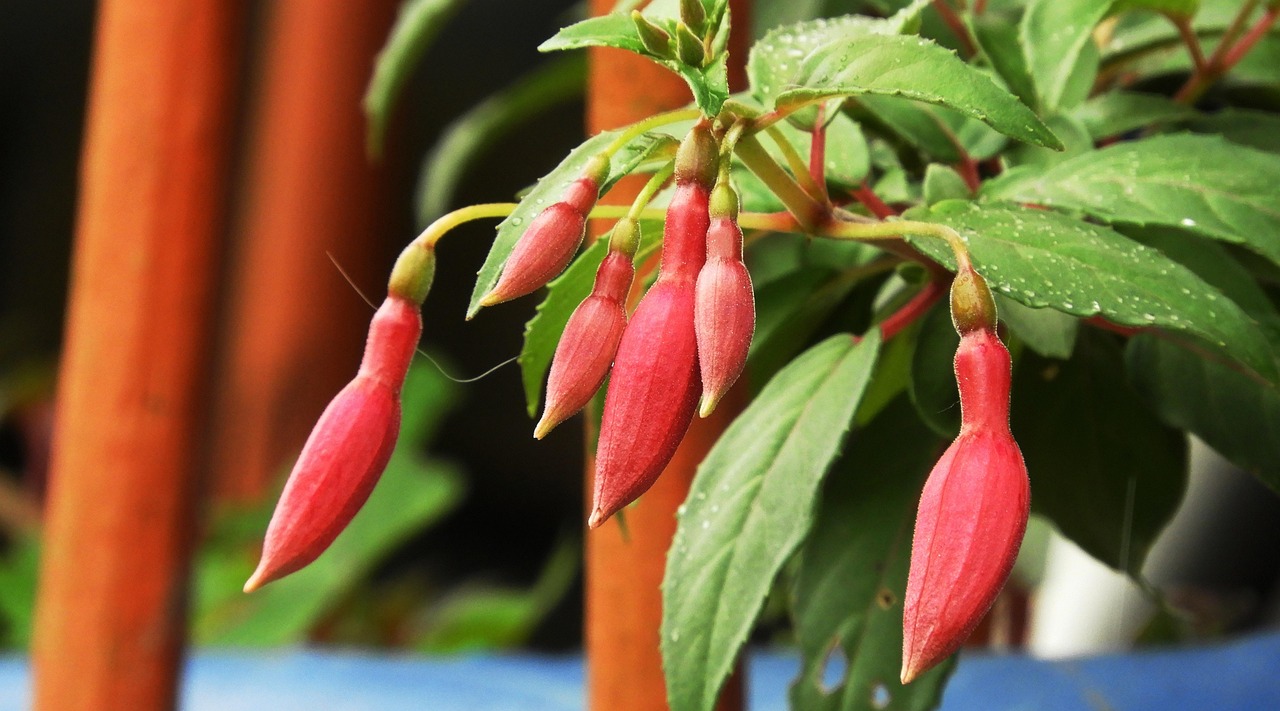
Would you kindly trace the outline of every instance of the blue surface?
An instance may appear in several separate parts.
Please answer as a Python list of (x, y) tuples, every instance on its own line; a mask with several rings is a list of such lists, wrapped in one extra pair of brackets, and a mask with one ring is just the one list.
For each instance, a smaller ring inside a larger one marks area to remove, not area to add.
[[(580, 657), (483, 657), (431, 658), (314, 651), (291, 651), (261, 654), (200, 652), (189, 662), (182, 707), (186, 711), (394, 711), (426, 708), (432, 711), (568, 711), (582, 709), (583, 672)], [(1037, 711), (1198, 711), (1280, 711), (1280, 634), (1270, 634), (1218, 646), (1047, 662), (1012, 656), (970, 656), (962, 659), (943, 700), (942, 711), (999, 711), (1021, 709)], [(786, 689), (797, 668), (797, 661), (787, 653), (754, 653), (748, 671), (751, 711), (781, 711), (786, 708)], [(28, 671), (24, 658), (0, 659), (0, 710), (24, 710), (29, 706)]]

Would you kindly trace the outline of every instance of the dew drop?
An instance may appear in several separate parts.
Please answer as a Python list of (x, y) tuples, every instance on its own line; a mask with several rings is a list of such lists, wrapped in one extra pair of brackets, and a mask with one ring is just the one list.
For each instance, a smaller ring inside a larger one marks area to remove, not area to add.
[(1190, 217), (1181, 219), (1181, 223), (1183, 226), (1192, 227), (1196, 226), (1196, 221)]

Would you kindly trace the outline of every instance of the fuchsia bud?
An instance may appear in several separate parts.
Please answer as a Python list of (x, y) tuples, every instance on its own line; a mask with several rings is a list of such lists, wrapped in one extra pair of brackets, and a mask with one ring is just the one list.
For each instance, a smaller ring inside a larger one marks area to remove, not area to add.
[(642, 299), (625, 330), (617, 353), (605, 403), (597, 451), (593, 509), (588, 523), (593, 528), (648, 490), (668, 463), (691, 423), (700, 392), (697, 345), (694, 324), (695, 281), (706, 257), (705, 243), (710, 219), (708, 213), (709, 192), (715, 173), (717, 146), (708, 126), (699, 125), (684, 139), (676, 158), (676, 188), (666, 215), (661, 263), (657, 280)]
[(707, 236), (707, 258), (697, 278), (695, 305), (695, 323), (703, 393), (699, 413), (703, 417), (708, 416), (739, 376), (744, 368), (755, 326), (755, 305), (751, 279), (742, 258), (743, 234), (737, 223), (738, 199), (732, 187), (726, 182), (720, 182), (713, 190), (710, 201), (710, 224)]
[(557, 425), (580, 410), (592, 398), (607, 376), (627, 323), (625, 303), (634, 275), (634, 267), (631, 254), (626, 249), (615, 249), (613, 242), (626, 242), (634, 252), (640, 226), (633, 220), (623, 218), (614, 229), (614, 234), (628, 233), (611, 242), (610, 249), (598, 268), (592, 293), (577, 307), (567, 323), (554, 354), (549, 375), (544, 413), (535, 430), (534, 437), (540, 439)]
[(1030, 489), (1025, 463), (1008, 426), (1011, 371), (1010, 355), (996, 333), (994, 304), (984, 282), (965, 264), (952, 289), (952, 316), (962, 337), (954, 362), (962, 409), (962, 430), (932, 470), (926, 482), (918, 508), (904, 608), (904, 638), (902, 682), (907, 683), (957, 650), (990, 608), (1013, 568), (1029, 514)]
[(584, 239), (587, 216), (597, 201), (600, 185), (607, 176), (609, 164), (607, 157), (597, 156), (589, 164), (583, 175), (569, 186), (558, 201), (545, 209), (535, 217), (517, 242), (507, 260), (497, 284), (480, 301), (480, 306), (492, 306), (530, 293), (543, 286), (565, 269)]
[(312, 431), (288, 479), (267, 530), (260, 564), (243, 588), (247, 593), (308, 565), (328, 547), (366, 501), (391, 456), (399, 430), (400, 416), (400, 391), (421, 335), (422, 323), (417, 303), (393, 293), (389, 295), (373, 317), (363, 359), (357, 375), (328, 405)]

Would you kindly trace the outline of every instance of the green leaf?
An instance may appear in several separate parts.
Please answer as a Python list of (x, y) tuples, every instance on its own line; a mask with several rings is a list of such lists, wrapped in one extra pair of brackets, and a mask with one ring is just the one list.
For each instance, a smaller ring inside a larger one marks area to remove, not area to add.
[(843, 113), (839, 113), (826, 125), (826, 178), (830, 183), (844, 187), (857, 187), (870, 171), (869, 147), (859, 125)]
[(1036, 146), (1021, 144), (1013, 146), (1003, 155), (1004, 160), (1012, 169), (1033, 166), (1043, 169), (1065, 161), (1073, 157), (1093, 152), (1093, 142), (1087, 130), (1080, 121), (1069, 115), (1056, 113), (1045, 122), (1062, 141), (1066, 148), (1061, 151), (1054, 151)]
[(1210, 133), (1220, 135), (1227, 140), (1240, 145), (1274, 153), (1280, 153), (1280, 115), (1271, 112), (1234, 108), (1227, 108), (1212, 114), (1200, 116), (1186, 124), (1188, 129), (1198, 133)]
[(681, 508), (663, 582), (663, 616), (661, 642), (669, 701), (673, 711), (710, 711), (775, 577), (808, 532), (822, 478), (836, 455), (873, 368), (879, 344), (878, 332), (872, 332), (858, 344), (847, 334), (836, 335), (810, 349), (772, 379), (762, 392), (725, 432), (699, 468), (686, 502)]
[(923, 318), (912, 359), (908, 393), (920, 419), (939, 435), (952, 439), (959, 433), (961, 416), (958, 391), (953, 366), (954, 356), (959, 343), (959, 337), (952, 324), (948, 307), (943, 303), (931, 309)]
[[(558, 201), (566, 188), (580, 177), (587, 163), (596, 155), (609, 146), (624, 129), (599, 133), (578, 146), (554, 169), (525, 194), (511, 214), (497, 226), (497, 234), (487, 257), (479, 272), (467, 313), (468, 320), (480, 311), (479, 301), (497, 282), (502, 270), (516, 243), (530, 222), (546, 207)], [(601, 187), (601, 193), (645, 160), (662, 142), (646, 133), (612, 156), (609, 177)]]
[(1020, 172), (989, 183), (982, 192), (985, 198), (1077, 210), (1107, 222), (1180, 227), (1214, 239), (1241, 244), (1280, 264), (1280, 163), (1273, 155), (1240, 146), (1213, 136), (1171, 135), (1118, 144), (1065, 161), (1041, 171)]
[[(396, 547), (441, 518), (460, 502), (464, 486), (460, 475), (452, 466), (422, 459), (417, 450), (453, 400), (451, 384), (432, 367), (418, 365), (411, 370), (403, 392), (403, 414), (400, 438), (387, 468), (366, 504), (325, 553), (309, 566), (248, 596), (239, 592), (240, 584), (252, 571), (254, 561), (227, 547), (207, 547), (199, 562), (195, 638), (200, 644), (270, 646), (301, 643), (319, 618), (366, 576)], [(264, 530), (272, 508), (262, 508), (249, 516), (255, 540)], [(229, 578), (236, 582), (230, 586), (212, 584)]]
[[(916, 506), (924, 480), (943, 444), (919, 423), (901, 397), (864, 430), (855, 432), (848, 454), (842, 457), (829, 477), (812, 531), (801, 552), (794, 592), (794, 629), (803, 660), (802, 671), (789, 690), (792, 707), (814, 711), (893, 709), (923, 711), (934, 708), (954, 662), (946, 662), (904, 687), (898, 682), (902, 650), (902, 616)], [(823, 672), (832, 657), (842, 653), (847, 666), (843, 681), (832, 689), (823, 685)]]
[(1053, 520), (1061, 532), (1097, 559), (1118, 570), (1138, 573), (1153, 542), (1178, 507), (1186, 482), (1186, 439), (1179, 433), (1162, 426), (1142, 404), (1124, 378), (1120, 350), (1108, 336), (1089, 331), (1081, 334), (1072, 361), (1046, 360), (1025, 352), (1015, 374), (1011, 428), (1022, 449), (1032, 484), (1032, 507)]
[(1273, 388), (1259, 387), (1256, 382), (1222, 364), (1204, 358), (1151, 335), (1141, 335), (1131, 340), (1125, 355), (1130, 382), (1165, 424), (1191, 432), (1238, 466), (1252, 473), (1273, 490), (1280, 493), (1280, 392)]
[(1042, 110), (1049, 111), (1059, 106), (1085, 44), (1090, 41), (1094, 29), (1108, 13), (1114, 0), (1031, 0), (1019, 28), (1019, 34), (1029, 70), (1034, 79)]
[(992, 67), (1009, 89), (1026, 105), (1035, 106), (1039, 104), (1035, 89), (1035, 82), (1027, 65), (1027, 60), (1019, 42), (1017, 26), (1004, 18), (991, 13), (972, 16), (971, 22), (974, 35)]
[(935, 163), (927, 165), (923, 185), (925, 203), (930, 204), (949, 199), (969, 199), (971, 195), (968, 185), (960, 174), (949, 166)]
[(1148, 126), (1190, 118), (1198, 115), (1195, 111), (1164, 96), (1134, 92), (1116, 91), (1101, 94), (1089, 100), (1075, 109), (1071, 114), (1082, 123), (1094, 140), (1121, 135)]
[[(1201, 339), (1225, 352), (1266, 379), (1275, 381), (1278, 376), (1275, 354), (1258, 331), (1257, 324), (1234, 303), (1182, 265), (1111, 230), (1055, 212), (1013, 206), (981, 205), (948, 201), (925, 210), (913, 210), (910, 217), (949, 225), (964, 236), (976, 266), (993, 290), (1033, 308), (1049, 307), (1082, 318), (1100, 314), (1113, 323), (1126, 326), (1160, 328)], [(954, 265), (952, 250), (933, 238), (909, 237), (910, 243), (945, 265)]]
[(445, 25), (467, 0), (405, 0), (387, 42), (377, 57), (373, 75), (363, 99), (364, 110), (369, 122), (366, 140), (370, 155), (381, 155), (386, 130), (394, 104), (412, 72)]
[(962, 153), (979, 160), (993, 156), (1003, 148), (1007, 140), (1004, 136), (990, 129), (984, 124), (972, 120), (955, 111), (944, 108), (892, 97), (867, 95), (852, 102), (851, 112), (863, 122), (870, 118), (868, 130), (882, 124), (884, 129), (937, 160), (950, 163), (959, 162), (963, 157)]
[(997, 294), (996, 299), (1000, 319), (1019, 340), (1040, 355), (1052, 358), (1066, 359), (1071, 356), (1079, 326), (1079, 320), (1069, 315), (1053, 309), (1033, 309), (1007, 297)]
[[(538, 47), (539, 51), (545, 52), (595, 47), (609, 47), (621, 49), (645, 56), (681, 76), (690, 87), (696, 104), (707, 116), (715, 116), (728, 96), (726, 57), (724, 51), (719, 51), (701, 68), (690, 66), (678, 61), (653, 56), (645, 49), (634, 23), (628, 14), (615, 13), (607, 15), (589, 18), (563, 29)], [(646, 11), (646, 16), (673, 35), (675, 26), (672, 20)], [(722, 49), (727, 37), (728, 23), (725, 22), (713, 43), (713, 47)]]
[[(538, 307), (534, 316), (525, 326), (524, 341), (518, 360), (521, 369), (527, 407), (530, 417), (536, 416), (540, 402), (541, 388), (562, 333), (574, 310), (591, 293), (596, 272), (608, 249), (608, 238), (602, 238), (597, 240), (586, 250), (556, 279), (549, 283), (546, 297)], [(641, 263), (661, 245), (661, 224), (642, 222), (642, 241), (635, 257), (636, 263)]]
[(1199, 0), (1118, 0), (1116, 4), (1116, 11), (1143, 10), (1148, 10), (1173, 17), (1190, 18), (1194, 16), (1198, 10), (1200, 4)]
[(804, 59), (799, 87), (783, 91), (775, 101), (779, 107), (822, 99), (870, 94), (896, 96), (951, 108), (1004, 134), (1027, 142), (1060, 149), (1061, 143), (1033, 112), (982, 72), (966, 64), (952, 52), (922, 38), (898, 36), (868, 35), (853, 41), (824, 44)]
[(753, 96), (767, 105), (792, 86), (801, 83), (803, 60), (816, 50), (833, 42), (857, 42), (870, 34), (897, 35), (906, 32), (929, 3), (925, 0), (914, 0), (911, 4), (889, 18), (877, 18), (855, 15), (814, 19), (774, 28), (752, 46), (747, 65), (747, 73)]
[(416, 201), (419, 224), (426, 225), (447, 211), (459, 182), (474, 160), (494, 145), (513, 128), (525, 124), (534, 116), (556, 105), (581, 95), (586, 75), (585, 56), (572, 55), (562, 59), (542, 65), (513, 84), (476, 105), (446, 127), (437, 143), (425, 160), (420, 175)]

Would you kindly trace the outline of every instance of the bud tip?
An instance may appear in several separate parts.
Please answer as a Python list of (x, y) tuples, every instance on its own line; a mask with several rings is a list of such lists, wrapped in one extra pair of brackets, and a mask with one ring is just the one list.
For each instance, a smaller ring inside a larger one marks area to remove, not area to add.
[(243, 592), (247, 594), (257, 590), (270, 581), (264, 568), (265, 561), (259, 563), (258, 567), (246, 582), (243, 587)]
[(591, 514), (588, 521), (588, 528), (593, 529), (598, 528), (607, 518), (601, 508), (596, 507)]
[(704, 393), (700, 400), (699, 411), (699, 417), (705, 418), (712, 414), (718, 404), (720, 398), (710, 393)]
[(543, 416), (536, 425), (533, 436), (536, 440), (541, 440), (563, 420), (551, 417), (550, 412), (544, 412)]

